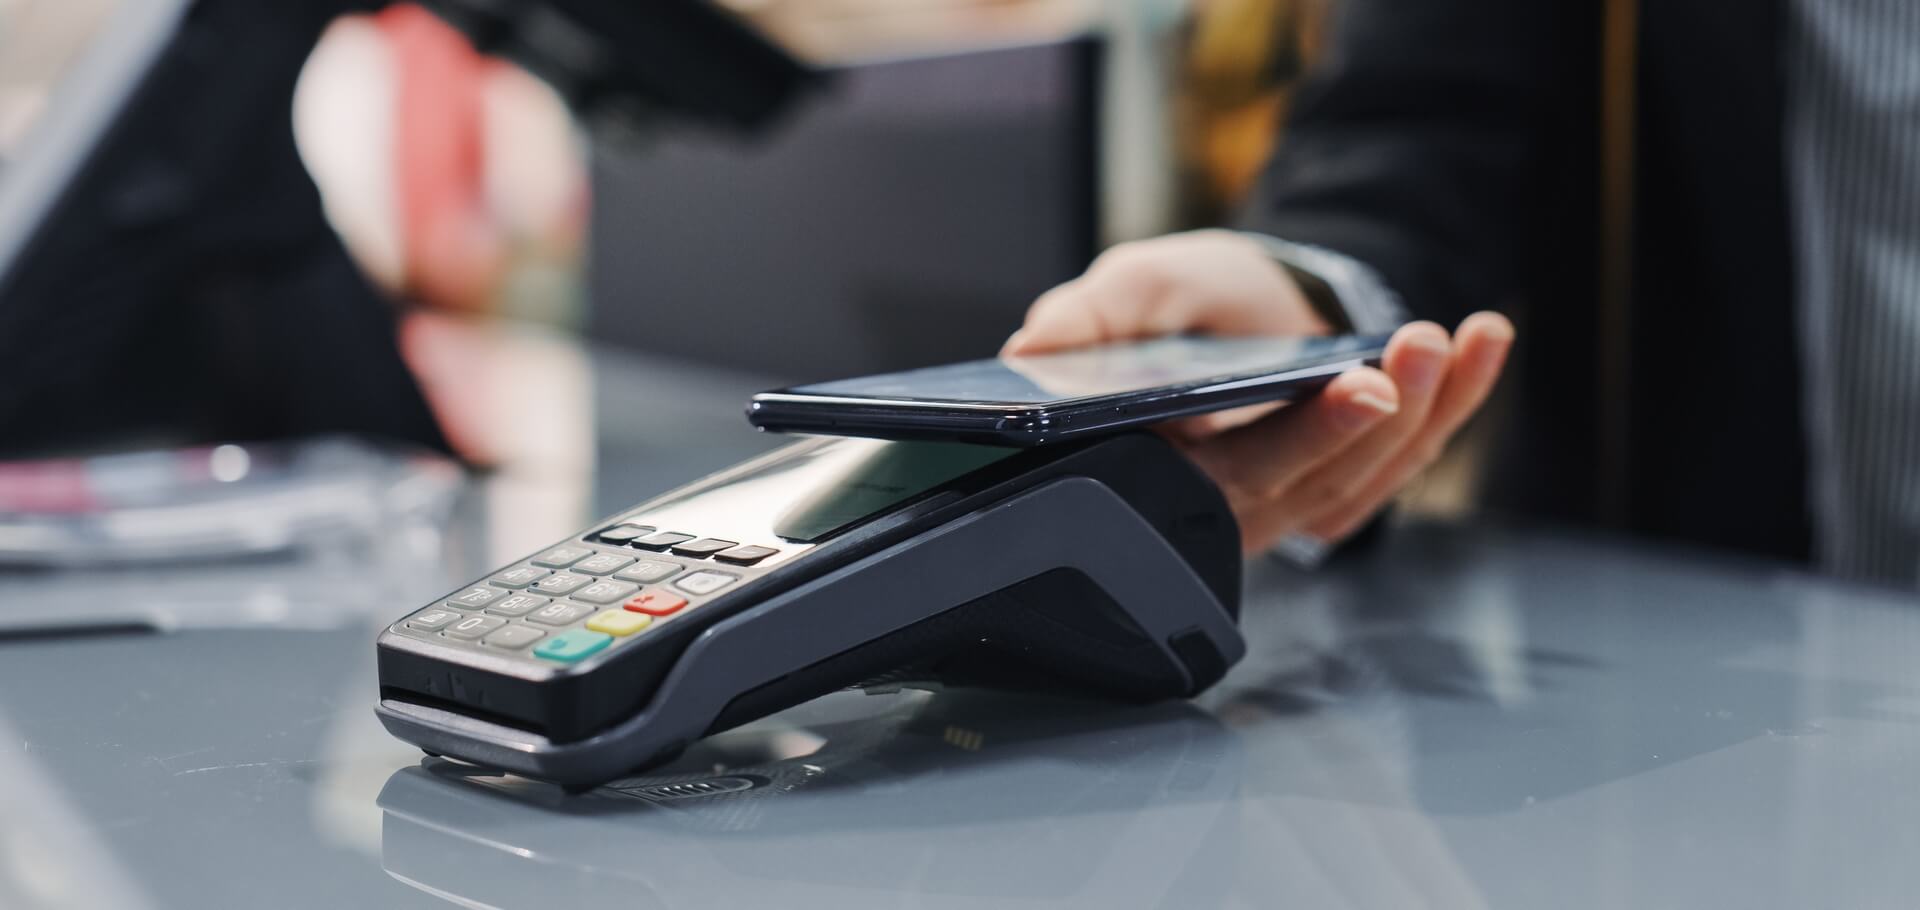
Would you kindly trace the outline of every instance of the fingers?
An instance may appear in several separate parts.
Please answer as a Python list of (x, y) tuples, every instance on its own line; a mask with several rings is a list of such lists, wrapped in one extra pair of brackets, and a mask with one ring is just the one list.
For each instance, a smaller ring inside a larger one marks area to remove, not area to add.
[(1029, 310), (1023, 326), (1004, 345), (1002, 354), (1033, 354), (1124, 340), (1188, 332), (1228, 335), (1323, 334), (1331, 329), (1290, 277), (1257, 242), (1234, 232), (1213, 230), (1191, 232), (1118, 245), (1099, 256), (1085, 274), (1042, 295)]
[(1426, 420), (1394, 457), (1382, 466), (1347, 503), (1316, 516), (1307, 524), (1307, 532), (1328, 541), (1343, 539), (1363, 524), (1418, 473), (1439, 458), (1449, 440), (1486, 399), (1497, 381), (1516, 334), (1510, 321), (1497, 313), (1481, 312), (1467, 318), (1456, 333), (1453, 352), (1444, 379)]
[(1400, 409), (1399, 395), (1392, 381), (1378, 369), (1358, 368), (1336, 378), (1316, 397), (1259, 422), (1183, 446), (1188, 454), (1220, 487), (1242, 523), (1242, 537), (1252, 542), (1279, 536), (1269, 527), (1275, 516), (1270, 506), (1298, 480), (1342, 453), (1351, 444)]
[(1494, 312), (1479, 312), (1467, 318), (1459, 329), (1459, 349), (1449, 373), (1452, 383), (1450, 393), (1443, 393), (1436, 416), (1441, 419), (1444, 432), (1451, 435), (1485, 402), (1503, 367), (1515, 337), (1515, 328), (1505, 316)]
[(1001, 353), (1015, 355), (1044, 353), (1148, 336), (1148, 319), (1153, 297), (1161, 291), (1156, 282), (1148, 276), (1127, 273), (1117, 277), (1097, 265), (1086, 274), (1043, 294), (1029, 310), (1023, 327), (1012, 335), (1004, 345)]
[(1383, 359), (1383, 370), (1357, 369), (1340, 376), (1318, 396), (1247, 425), (1196, 440), (1173, 431), (1169, 434), (1222, 489), (1241, 525), (1243, 544), (1250, 553), (1264, 549), (1283, 536), (1303, 532), (1331, 542), (1351, 534), (1416, 474), (1436, 459), (1449, 439), (1483, 403), (1497, 379), (1515, 335), (1510, 322), (1495, 313), (1480, 313), (1466, 320), (1451, 341), (1444, 330), (1430, 323), (1414, 323), (1397, 332)]
[(1107, 329), (1103, 318), (1092, 306), (1092, 298), (1084, 291), (1085, 276), (1064, 283), (1041, 295), (1029, 309), (1023, 326), (1006, 340), (1000, 353), (1004, 355), (1036, 354), (1097, 344), (1104, 340)]
[(1361, 495), (1383, 468), (1396, 459), (1413, 439), (1423, 432), (1442, 384), (1448, 373), (1452, 347), (1447, 331), (1432, 322), (1417, 322), (1401, 327), (1390, 341), (1382, 359), (1383, 369), (1401, 393), (1399, 412), (1374, 428), (1340, 455), (1288, 491), (1273, 507), (1288, 513), (1302, 528), (1331, 512), (1345, 508)]

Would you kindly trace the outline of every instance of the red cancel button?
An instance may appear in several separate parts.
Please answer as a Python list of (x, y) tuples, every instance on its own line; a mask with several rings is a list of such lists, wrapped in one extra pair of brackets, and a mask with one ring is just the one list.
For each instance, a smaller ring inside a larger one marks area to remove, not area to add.
[(665, 592), (645, 592), (633, 597), (623, 605), (625, 610), (652, 616), (665, 616), (676, 612), (687, 606), (688, 601), (684, 598)]

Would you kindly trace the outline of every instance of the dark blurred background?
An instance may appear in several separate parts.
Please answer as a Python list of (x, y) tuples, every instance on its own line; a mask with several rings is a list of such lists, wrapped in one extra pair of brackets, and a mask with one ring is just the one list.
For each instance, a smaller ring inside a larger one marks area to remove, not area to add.
[[(764, 54), (739, 72), (718, 70), (687, 24), (711, 9), (673, 0), (595, 24), (603, 2), (563, 0), (571, 25), (531, 4), (293, 0), (267, 8), (241, 0), (0, 0), (0, 457), (40, 459), (343, 433), (442, 450), (476, 466), (592, 470), (592, 427), (605, 416), (585, 380), (594, 357), (633, 358), (674, 377), (726, 376), (746, 389), (991, 355), (1038, 293), (1077, 274), (1108, 244), (1227, 221), (1272, 148), (1291, 85), (1313, 58), (1327, 8), (1311, 0), (738, 0), (719, 9), (812, 72), (801, 89), (753, 95), (785, 74)], [(1459, 511), (1472, 501), (1472, 471), (1445, 466), (1412, 494), (1422, 510)], [(616, 404), (644, 423), (650, 398)]]
[[(541, 5), (297, 0), (267, 14), (235, 0), (157, 2), (7, 0), (0, 4), (0, 145), (11, 179), (0, 180), (0, 334), (2, 451), (27, 454), (343, 429), (438, 443), (415, 406), (388, 402), (405, 378), (378, 351), (395, 344), (453, 449), (485, 462), (482, 391), (516, 367), (493, 363), (480, 378), (461, 346), (488, 332), (551, 329), (650, 355), (754, 371), (782, 381), (826, 378), (991, 354), (1037, 294), (1074, 275), (1110, 243), (1221, 221), (1255, 177), (1321, 14), (1320, 4), (1281, 0), (1110, 2), (1103, 0), (775, 0), (724, 8), (822, 76), (773, 118), (713, 116), (725, 79), (674, 60), (682, 0), (601, 21), (627, 26), (619, 35), (568, 34)], [(595, 58), (659, 64), (630, 83), (674, 88), (651, 109), (591, 85)], [(373, 293), (389, 301), (399, 340), (379, 342), (387, 316), (348, 299)], [(552, 7), (590, 19), (604, 4), (573, 0)], [(511, 27), (482, 21), (490, 9), (523, 11)]]

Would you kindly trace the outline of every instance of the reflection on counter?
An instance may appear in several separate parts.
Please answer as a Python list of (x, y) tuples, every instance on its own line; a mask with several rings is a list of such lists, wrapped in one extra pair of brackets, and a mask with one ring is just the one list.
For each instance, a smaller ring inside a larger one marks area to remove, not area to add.
[[(1903, 907), (1917, 890), (1912, 851), (1920, 789), (1905, 786), (1920, 746), (1920, 611), (1910, 595), (1834, 584), (1765, 564), (1719, 561), (1536, 530), (1419, 524), (1394, 530), (1376, 554), (1309, 573), (1258, 563), (1246, 579), (1247, 660), (1198, 702), (1135, 706), (980, 692), (837, 694), (697, 744), (674, 765), (583, 797), (429, 758), (386, 735), (372, 715), (374, 613), (341, 626), (198, 629), (176, 635), (0, 641), (0, 790), (0, 907), (565, 907), (1177, 907)], [(448, 561), (478, 572), (485, 533), (448, 535)], [(681, 478), (657, 477), (605, 494), (619, 500)], [(1756, 867), (1761, 852), (1793, 859)]]
[(386, 449), (338, 436), (293, 443), (233, 444), (44, 461), (0, 462), (0, 567), (96, 570), (131, 566), (189, 564), (267, 556), (369, 534), (394, 521), (441, 519), (457, 474), (452, 464), (431, 455)]
[(59, 461), (0, 463), (0, 634), (263, 625), (326, 626), (376, 607), (391, 608), (382, 597), (420, 566), (442, 561), (442, 539), (464, 481), (457, 465), (437, 456), (336, 437), (297, 442), (223, 445), (180, 450), (138, 452)]
[(1204, 712), (1180, 701), (1140, 708), (1038, 695), (904, 691), (882, 695), (841, 693), (702, 742), (674, 763), (645, 776), (617, 781), (584, 798), (565, 798), (558, 788), (432, 758), (392, 775), (378, 799), (383, 812), (382, 863), (390, 876), (465, 906), (755, 906), (777, 892), (781, 907), (840, 907), (879, 888), (919, 907), (996, 900), (996, 905), (1105, 908), (1141, 905), (1144, 896), (1179, 892), (1204, 907), (1221, 901), (1232, 884), (1242, 759), (1238, 738)]

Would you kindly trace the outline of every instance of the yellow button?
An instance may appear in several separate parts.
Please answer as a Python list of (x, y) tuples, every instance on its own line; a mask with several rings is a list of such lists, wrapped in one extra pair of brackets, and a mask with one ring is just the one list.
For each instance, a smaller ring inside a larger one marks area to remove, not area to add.
[(625, 636), (641, 631), (651, 623), (653, 617), (618, 609), (602, 611), (590, 619), (586, 625), (587, 629), (617, 636)]

